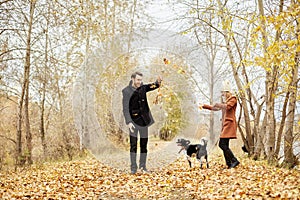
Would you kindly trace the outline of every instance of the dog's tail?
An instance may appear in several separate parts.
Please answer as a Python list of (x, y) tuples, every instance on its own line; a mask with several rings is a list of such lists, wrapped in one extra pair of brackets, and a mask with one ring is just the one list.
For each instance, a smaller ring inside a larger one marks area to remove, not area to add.
[(208, 143), (208, 139), (204, 137), (203, 138), (202, 136), (201, 141), (205, 147), (206, 147)]

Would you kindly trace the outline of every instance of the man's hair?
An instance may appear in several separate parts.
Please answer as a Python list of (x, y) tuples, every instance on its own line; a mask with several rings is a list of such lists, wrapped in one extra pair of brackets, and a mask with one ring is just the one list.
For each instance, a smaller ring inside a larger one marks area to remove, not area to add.
[(137, 71), (135, 72), (131, 75), (131, 78), (136, 78), (136, 75), (142, 76), (144, 75), (140, 72)]

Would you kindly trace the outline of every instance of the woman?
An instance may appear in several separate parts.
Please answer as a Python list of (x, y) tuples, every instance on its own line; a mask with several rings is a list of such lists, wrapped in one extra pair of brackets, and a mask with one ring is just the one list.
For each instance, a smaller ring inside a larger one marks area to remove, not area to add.
[(229, 147), (229, 143), (230, 139), (234, 139), (238, 138), (236, 136), (237, 126), (235, 114), (237, 105), (237, 99), (230, 91), (229, 83), (228, 81), (224, 83), (223, 84), (223, 88), (221, 92), (222, 94), (222, 103), (217, 103), (212, 106), (213, 105), (206, 105), (200, 106), (204, 109), (212, 110), (213, 111), (217, 111), (221, 110), (222, 112), (222, 128), (220, 136), (219, 146), (222, 150), (225, 158), (226, 164), (228, 169), (233, 168), (234, 168), (240, 164), (240, 163), (234, 155), (230, 148)]

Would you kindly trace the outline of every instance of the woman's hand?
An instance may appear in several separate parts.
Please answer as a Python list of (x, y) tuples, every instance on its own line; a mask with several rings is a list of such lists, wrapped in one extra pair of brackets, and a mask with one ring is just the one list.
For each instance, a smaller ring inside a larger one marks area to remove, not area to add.
[(203, 109), (203, 105), (200, 104), (198, 107), (201, 111)]

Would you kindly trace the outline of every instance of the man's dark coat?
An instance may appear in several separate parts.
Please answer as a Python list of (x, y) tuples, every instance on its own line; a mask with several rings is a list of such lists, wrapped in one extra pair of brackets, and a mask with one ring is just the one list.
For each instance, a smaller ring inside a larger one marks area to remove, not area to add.
[(122, 90), (123, 98), (123, 112), (125, 119), (126, 124), (129, 124), (131, 121), (136, 127), (136, 125), (144, 127), (146, 126), (147, 127), (153, 124), (154, 120), (150, 111), (148, 104), (147, 97), (146, 93), (153, 90), (157, 89), (159, 87), (159, 83), (157, 81), (154, 83), (142, 85), (138, 88), (137, 89), (132, 86), (132, 81), (130, 81), (128, 86), (126, 87)]

